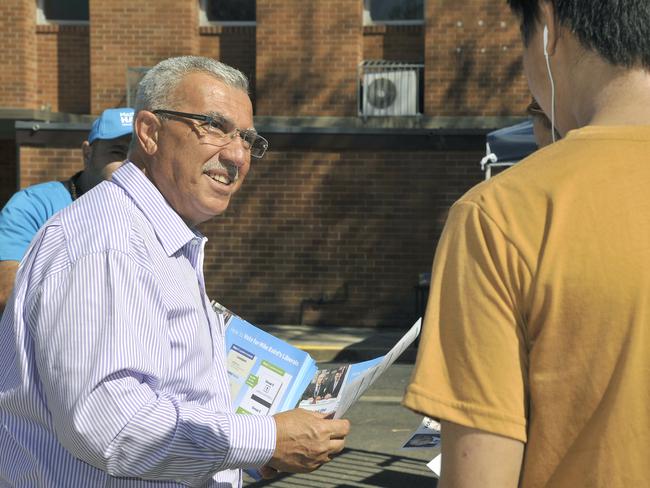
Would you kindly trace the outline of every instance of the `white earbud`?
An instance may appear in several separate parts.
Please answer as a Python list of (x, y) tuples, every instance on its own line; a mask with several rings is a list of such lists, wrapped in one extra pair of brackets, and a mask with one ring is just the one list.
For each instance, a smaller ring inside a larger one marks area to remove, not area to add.
[(547, 56), (548, 56), (548, 26), (546, 25), (544, 26), (543, 35), (543, 41), (544, 55)]
[(545, 25), (543, 31), (543, 45), (545, 61), (546, 61), (547, 70), (551, 88), (551, 115), (550, 119), (551, 123), (552, 139), (554, 143), (556, 139), (555, 134), (555, 87), (550, 64), (550, 57), (548, 51), (548, 39), (549, 35), (548, 31), (548, 27), (549, 26)]

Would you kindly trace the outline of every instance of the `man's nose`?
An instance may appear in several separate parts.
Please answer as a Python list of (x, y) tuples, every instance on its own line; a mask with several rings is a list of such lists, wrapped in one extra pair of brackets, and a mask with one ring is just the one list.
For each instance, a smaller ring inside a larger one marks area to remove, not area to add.
[(241, 168), (241, 167), (250, 163), (250, 151), (245, 147), (245, 143), (238, 133), (229, 142), (227, 145), (222, 148), (219, 154), (219, 158), (221, 162), (229, 162)]

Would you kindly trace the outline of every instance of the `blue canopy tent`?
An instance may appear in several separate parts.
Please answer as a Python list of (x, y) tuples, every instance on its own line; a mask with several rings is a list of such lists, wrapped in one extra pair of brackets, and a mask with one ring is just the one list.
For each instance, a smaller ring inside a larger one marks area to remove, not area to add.
[(528, 120), (518, 124), (493, 131), (487, 134), (486, 151), (486, 155), (481, 161), (481, 168), (485, 173), (485, 179), (490, 179), (493, 167), (507, 167), (513, 165), (533, 152), (538, 149), (534, 138), (532, 121)]

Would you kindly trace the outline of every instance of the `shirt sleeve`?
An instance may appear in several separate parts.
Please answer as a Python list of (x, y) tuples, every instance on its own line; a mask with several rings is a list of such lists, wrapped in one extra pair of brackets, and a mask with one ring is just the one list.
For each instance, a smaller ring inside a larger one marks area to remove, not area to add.
[(32, 202), (24, 191), (20, 191), (12, 196), (0, 213), (0, 261), (20, 261), (23, 257), (32, 239), (40, 227), (47, 219), (42, 217), (43, 211), (35, 206), (36, 202)]
[(456, 203), (452, 208), (434, 259), (430, 292), (416, 365), (404, 399), (405, 406), (425, 415), (512, 438), (526, 442), (526, 409), (527, 344), (523, 313), (525, 292), (530, 283), (530, 272), (515, 246), (502, 232), (492, 219), (473, 202)]
[[(216, 472), (225, 469), (262, 466), (268, 462), (275, 449), (276, 427), (273, 417), (243, 415), (207, 409), (199, 399), (171, 395), (161, 384), (163, 376), (169, 381), (170, 336), (164, 325), (167, 319), (164, 307), (160, 307), (159, 285), (149, 272), (128, 256), (117, 251), (107, 251), (80, 258), (63, 270), (49, 275), (38, 292), (28, 302), (37, 368), (57, 436), (62, 445), (76, 457), (114, 476), (177, 481), (193, 486), (201, 485)], [(59, 267), (60, 257), (48, 256), (52, 267)]]

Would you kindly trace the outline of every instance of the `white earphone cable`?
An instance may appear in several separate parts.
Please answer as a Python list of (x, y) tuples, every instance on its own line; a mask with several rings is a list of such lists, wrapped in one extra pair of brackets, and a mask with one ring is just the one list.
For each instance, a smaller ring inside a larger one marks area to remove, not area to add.
[(556, 143), (555, 118), (555, 90), (554, 81), (550, 64), (550, 57), (548, 53), (548, 28), (549, 27), (545, 26), (543, 35), (544, 41), (544, 54), (546, 65), (551, 87), (551, 121), (552, 141)]

